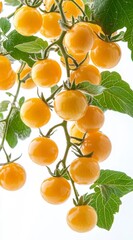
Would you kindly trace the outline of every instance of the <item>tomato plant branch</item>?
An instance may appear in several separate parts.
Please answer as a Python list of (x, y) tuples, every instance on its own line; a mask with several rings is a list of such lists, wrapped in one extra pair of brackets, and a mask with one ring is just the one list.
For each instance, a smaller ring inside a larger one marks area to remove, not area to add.
[(7, 16), (7, 20), (8, 19), (12, 18), (17, 10), (23, 6), (22, 2), (16, 9), (14, 12)]
[(18, 84), (17, 88), (16, 93), (14, 96), (14, 98), (11, 104), (11, 107), (7, 116), (5, 120), (3, 120), (4, 126), (4, 133), (2, 139), (1, 145), (0, 146), (0, 150), (4, 147), (4, 143), (6, 138), (9, 124), (11, 114), (16, 102), (20, 89), (21, 83), (20, 78), (20, 74), (23, 69), (25, 65), (26, 64), (22, 62), (22, 63), (19, 70), (17, 76), (18, 74)]

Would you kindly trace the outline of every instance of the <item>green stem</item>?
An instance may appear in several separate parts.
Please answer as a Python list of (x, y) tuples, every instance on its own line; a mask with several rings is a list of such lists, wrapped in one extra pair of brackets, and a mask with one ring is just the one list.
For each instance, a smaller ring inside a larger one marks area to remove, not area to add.
[(61, 89), (62, 89), (63, 85), (62, 85), (58, 87), (59, 88), (55, 90), (50, 96), (50, 97), (47, 98), (46, 101), (47, 102), (54, 98), (55, 94)]
[(24, 5), (21, 3), (16, 9), (14, 12), (7, 16), (7, 19), (9, 19), (14, 16), (15, 12)]
[(11, 102), (11, 107), (7, 116), (5, 120), (4, 119), (5, 125), (4, 134), (2, 138), (2, 141), (0, 146), (0, 150), (3, 149), (5, 140), (7, 135), (8, 128), (11, 114), (16, 102), (20, 89), (21, 83), (20, 78), (20, 74), (22, 70), (24, 65), (26, 64), (22, 63), (20, 67), (20, 69), (18, 73), (18, 84), (15, 96), (14, 97), (12, 104)]
[(61, 126), (62, 126), (63, 122), (62, 122), (58, 124), (53, 126), (53, 127), (49, 129), (49, 130), (45, 136), (49, 136), (52, 132), (53, 130)]
[[(66, 138), (66, 142), (67, 142), (66, 148), (62, 162), (64, 168), (66, 168), (66, 162), (68, 154), (72, 144), (70, 141), (70, 137), (67, 129), (67, 121), (63, 121), (62, 126), (64, 130)], [(75, 186), (75, 184), (71, 177), (69, 173), (69, 171), (67, 171), (67, 173), (71, 182), (72, 186), (74, 191), (75, 197), (78, 203), (78, 197), (79, 195)]]
[(63, 23), (67, 23), (67, 22), (63, 9), (62, 4), (64, 0), (55, 0), (56, 3), (59, 9), (59, 13), (60, 12)]

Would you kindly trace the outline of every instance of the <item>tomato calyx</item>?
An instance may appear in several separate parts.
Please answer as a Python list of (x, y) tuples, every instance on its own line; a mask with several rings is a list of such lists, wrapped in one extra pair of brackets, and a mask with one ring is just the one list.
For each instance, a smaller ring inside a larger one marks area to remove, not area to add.
[(36, 0), (32, 2), (27, 1), (29, 0), (25, 0), (25, 4), (30, 7), (35, 8), (39, 7), (43, 2), (43, 0), (38, 0), (40, 1)]
[(90, 195), (87, 193), (85, 193), (85, 194), (79, 197), (77, 197), (79, 198), (75, 200), (74, 198), (73, 201), (73, 202), (75, 206), (80, 206), (89, 205), (89, 204), (91, 201), (91, 193)]
[(56, 166), (55, 170), (54, 171), (53, 173), (50, 168), (47, 166), (46, 167), (49, 173), (52, 177), (62, 177), (66, 175), (67, 175), (67, 171), (69, 167), (69, 166), (66, 167), (60, 170), (59, 167), (60, 164), (64, 165), (63, 164), (63, 163), (61, 159)]

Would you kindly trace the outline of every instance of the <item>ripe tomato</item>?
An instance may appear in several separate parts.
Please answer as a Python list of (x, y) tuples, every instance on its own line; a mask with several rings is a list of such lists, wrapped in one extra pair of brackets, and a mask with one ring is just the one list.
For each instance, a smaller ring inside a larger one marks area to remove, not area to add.
[[(85, 58), (86, 56), (86, 54), (79, 54), (81, 55), (74, 53), (76, 54), (68, 54), (70, 55), (75, 59), (78, 64), (79, 64), (85, 59), (85, 60), (82, 64), (82, 66), (83, 66), (88, 64), (90, 59), (89, 56), (89, 54), (86, 59)], [(76, 67), (72, 59), (70, 58), (68, 58), (69, 66), (72, 70), (73, 69)], [(65, 61), (63, 55), (62, 57), (61, 55), (60, 60), (63, 65), (64, 67), (65, 65)]]
[(44, 200), (51, 204), (60, 204), (64, 202), (69, 198), (71, 191), (71, 187), (69, 183), (65, 178), (61, 177), (51, 177), (43, 181), (43, 183), (41, 185), (41, 189), (40, 189), (42, 197), (44, 198)]
[(121, 50), (118, 44), (117, 44), (113, 42), (106, 42), (99, 39), (98, 39), (96, 40), (95, 41), (95, 48), (91, 51), (90, 55), (91, 59), (95, 65), (96, 65), (103, 68), (108, 68), (106, 69), (112, 68), (116, 66), (120, 60), (121, 56)]
[(100, 26), (96, 24), (90, 23), (88, 23), (88, 25), (92, 30), (94, 34), (94, 42), (93, 46), (91, 50), (93, 50), (96, 46), (95, 40), (99, 39), (97, 35), (98, 34), (99, 36), (100, 33), (104, 34)]
[(78, 84), (82, 82), (87, 81), (91, 83), (92, 84), (99, 85), (101, 80), (101, 75), (99, 71), (95, 66), (91, 65), (87, 64), (89, 65), (81, 66), (76, 70), (71, 73), (70, 78), (70, 82), (73, 82), (75, 79), (75, 83)]
[(47, 124), (50, 119), (51, 115), (48, 105), (40, 99), (38, 98), (32, 98), (25, 101), (20, 110), (20, 116), (23, 122), (28, 126), (32, 128), (39, 128), (46, 124)]
[(11, 190), (12, 191), (20, 189), (25, 183), (26, 179), (26, 173), (23, 167), (20, 165), (16, 163), (8, 163), (2, 167), (0, 171), (0, 183), (1, 187), (2, 187), (7, 190)]
[(90, 106), (92, 105), (88, 106), (87, 110), (84, 116), (76, 122), (76, 124), (80, 131), (85, 132), (83, 133), (88, 132), (92, 132), (97, 131), (103, 126), (104, 122), (104, 114), (102, 110), (96, 106)]
[(30, 7), (26, 6), (22, 6), (22, 7), (18, 9), (15, 13), (13, 22), (15, 27), (16, 31), (25, 36), (30, 36), (35, 34), (40, 30), (42, 23), (42, 17), (38, 10), (35, 8)]
[[(65, 17), (69, 20), (71, 20), (72, 16), (75, 18), (76, 18), (81, 15), (82, 15), (82, 13), (78, 7), (72, 2), (68, 0), (67, 1), (63, 1), (62, 7), (63, 9), (63, 13), (64, 11)], [(45, 7), (46, 11), (48, 11), (49, 12), (53, 4), (55, 4), (56, 6), (56, 4), (55, 0), (44, 0)], [(81, 8), (83, 10), (85, 9), (84, 4), (82, 0), (75, 0), (75, 1)]]
[(96, 132), (92, 133), (89, 133), (82, 144), (81, 149), (82, 153), (85, 155), (89, 154), (89, 153), (93, 152), (93, 153), (92, 157), (96, 159), (100, 162), (105, 160), (110, 155), (111, 149), (111, 143), (108, 137), (102, 133), (100, 132)]
[(11, 64), (8, 58), (4, 56), (0, 55), (0, 82), (3, 81), (3, 80), (8, 78), (12, 72)]
[(72, 180), (78, 184), (90, 184), (96, 181), (98, 178), (100, 174), (100, 168), (98, 162), (93, 158), (80, 157), (76, 159), (70, 164), (70, 169), (69, 169)]
[(6, 74), (9, 76), (7, 78), (3, 78), (3, 80), (0, 80), (0, 90), (7, 90), (11, 88), (12, 88), (16, 81), (16, 73), (12, 70), (10, 73), (10, 75)]
[(64, 44), (69, 52), (75, 53), (76, 51), (76, 54), (87, 54), (92, 47), (94, 42), (94, 35), (92, 31), (89, 27), (87, 23), (86, 23), (81, 22), (76, 24), (69, 30), (68, 30), (64, 38)]
[(73, 90), (65, 90), (67, 91), (60, 92), (55, 98), (54, 103), (54, 107), (55, 111), (59, 116), (65, 120), (74, 121), (75, 121), (81, 118), (85, 113), (87, 109), (88, 104), (86, 98), (83, 93), (79, 92), (81, 91)]
[(81, 206), (77, 206), (70, 209), (67, 215), (67, 223), (71, 229), (77, 232), (85, 232), (89, 231), (95, 227), (97, 223), (97, 214), (95, 210), (95, 209), (88, 205), (83, 205)]
[(0, 14), (2, 12), (3, 8), (3, 4), (0, 0)]
[[(29, 77), (29, 79), (28, 77), (24, 83), (22, 81), (21, 86), (21, 87), (25, 89), (31, 89), (35, 87), (36, 86), (31, 77)], [(22, 71), (20, 75), (20, 80), (24, 80), (22, 79), (24, 78), (29, 74), (31, 74), (31, 69), (26, 63), (26, 65)]]
[(34, 81), (37, 86), (44, 87), (50, 87), (55, 85), (60, 81), (62, 72), (61, 69), (61, 68), (57, 61), (56, 61), (52, 59), (47, 59), (43, 60), (40, 60), (38, 61), (33, 65), (31, 73), (33, 81)]
[[(84, 133), (79, 130), (75, 124), (73, 124), (70, 129), (70, 136), (73, 137), (82, 139), (84, 135)], [(71, 142), (74, 143), (79, 143), (79, 141), (75, 139), (71, 138)]]
[(55, 38), (59, 37), (62, 31), (61, 26), (60, 28), (59, 20), (61, 20), (61, 17), (59, 13), (55, 12), (49, 12), (51, 13), (47, 13), (42, 15), (43, 21), (42, 26), (40, 30), (40, 33), (47, 38)]
[[(70, 19), (71, 21), (72, 17), (76, 18), (81, 15), (82, 17), (82, 13), (80, 9), (72, 2), (68, 0), (69, 1), (64, 1), (62, 7), (63, 5), (63, 10), (67, 19), (69, 20)], [(75, 1), (81, 8), (83, 10), (85, 9), (84, 4), (85, 3), (81, 0), (75, 0)]]
[(58, 155), (58, 148), (56, 143), (52, 140), (48, 138), (44, 137), (38, 137), (34, 139), (33, 139), (29, 146), (28, 152), (31, 159), (31, 160), (37, 164), (42, 165), (49, 165), (55, 161)]

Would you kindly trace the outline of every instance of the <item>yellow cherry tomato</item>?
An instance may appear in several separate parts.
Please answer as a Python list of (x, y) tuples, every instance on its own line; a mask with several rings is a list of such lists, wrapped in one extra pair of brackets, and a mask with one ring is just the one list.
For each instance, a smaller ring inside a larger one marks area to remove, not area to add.
[(111, 143), (108, 137), (102, 133), (100, 132), (93, 132), (95, 133), (91, 133), (87, 134), (87, 136), (84, 140), (81, 146), (81, 150), (84, 155), (86, 155), (92, 152), (94, 152), (93, 153), (92, 157), (96, 159), (100, 162), (106, 160), (110, 154), (111, 152), (111, 147), (112, 149)]
[(65, 178), (61, 177), (51, 177), (43, 181), (43, 183), (41, 185), (41, 190), (40, 188), (41, 194), (44, 200), (51, 204), (60, 204), (64, 202), (69, 198), (71, 191), (71, 187), (69, 183)]
[(35, 87), (36, 86), (31, 77), (27, 77), (29, 75), (27, 74), (31, 74), (31, 69), (26, 63), (26, 65), (20, 74), (20, 80), (22, 80), (26, 77), (28, 78), (26, 80), (26, 81), (21, 83), (21, 87), (25, 89), (31, 89)]
[(10, 72), (10, 76), (9, 74), (7, 78), (2, 78), (4, 79), (0, 81), (0, 90), (7, 90), (13, 87), (16, 81), (16, 74), (13, 70)]
[(25, 183), (26, 179), (26, 173), (24, 169), (20, 164), (16, 163), (9, 163), (5, 165), (1, 168), (0, 173), (0, 183), (1, 187), (7, 190), (13, 191), (16, 190), (20, 189)]
[(100, 168), (98, 163), (95, 159), (91, 157), (91, 158), (84, 157), (80, 157), (76, 159), (70, 164), (70, 168), (69, 170), (71, 177), (75, 183), (80, 184), (91, 184), (95, 182), (98, 178), (100, 174)]
[(70, 78), (70, 82), (73, 82), (75, 79), (75, 83), (78, 84), (85, 81), (91, 82), (90, 83), (95, 85), (99, 85), (101, 80), (101, 75), (99, 71), (95, 66), (88, 64), (89, 65), (81, 66), (76, 70), (71, 73)]
[(66, 46), (67, 50), (73, 53), (80, 54), (87, 54), (92, 47), (94, 42), (94, 35), (91, 29), (88, 25), (89, 24), (81, 22), (76, 24), (69, 30), (68, 30), (64, 38), (64, 45)]
[[(82, 139), (84, 135), (84, 133), (79, 130), (75, 124), (75, 123), (71, 126), (70, 131), (70, 136), (73, 137)], [(75, 139), (71, 138), (71, 142), (74, 143), (79, 143), (79, 141)]]
[(0, 0), (0, 14), (2, 12), (3, 8), (3, 4)]
[(47, 13), (42, 15), (43, 21), (41, 29), (40, 28), (40, 33), (47, 38), (55, 38), (59, 37), (62, 31), (61, 27), (60, 26), (59, 22), (61, 19), (61, 17), (59, 13), (55, 12), (49, 12), (51, 13)]
[(85, 133), (86, 132), (92, 132), (97, 131), (103, 126), (104, 122), (104, 114), (102, 110), (96, 106), (91, 106), (91, 105), (87, 107), (87, 110), (84, 116), (76, 122), (76, 126), (80, 129), (79, 130)]
[(13, 21), (16, 31), (22, 35), (26, 36), (30, 36), (35, 34), (40, 30), (42, 23), (42, 17), (39, 11), (35, 8), (34, 8), (27, 6), (22, 6), (22, 7), (18, 9), (15, 13)]
[(119, 62), (121, 58), (121, 50), (118, 44), (117, 44), (113, 42), (106, 42), (99, 39), (98, 38), (95, 42), (95, 48), (91, 51), (90, 56), (93, 63), (97, 66), (103, 68), (109, 69), (115, 67)]
[(38, 137), (34, 139), (33, 139), (29, 146), (28, 150), (29, 156), (34, 163), (41, 165), (49, 165), (55, 161), (58, 155), (58, 148), (56, 143), (52, 140), (48, 138), (44, 137)]
[[(73, 18), (71, 17), (77, 18), (78, 16), (82, 16), (82, 12), (81, 11), (78, 7), (79, 6), (76, 6), (73, 2), (68, 0), (69, 1), (64, 1), (62, 7), (63, 5), (63, 10), (65, 14), (66, 18), (71, 20)], [(84, 4), (84, 2), (82, 0), (75, 0), (75, 1), (84, 12), (85, 7)]]
[(70, 209), (67, 215), (67, 219), (66, 217), (67, 223), (71, 229), (77, 232), (87, 232), (94, 228), (96, 226), (97, 222), (97, 214), (95, 210), (95, 209), (88, 205), (80, 205), (82, 206), (77, 206)]
[(87, 109), (88, 104), (87, 101), (86, 96), (85, 98), (84, 94), (79, 91), (75, 90), (65, 90), (67, 91), (60, 92), (55, 98), (54, 103), (54, 107), (55, 111), (58, 115), (59, 116), (65, 120), (74, 121), (75, 121), (81, 118), (85, 113)]
[(39, 128), (47, 124), (50, 119), (51, 115), (50, 110), (48, 106), (45, 102), (38, 98), (32, 98), (25, 101), (20, 110), (20, 116), (23, 122), (28, 126), (32, 128)]
[(5, 79), (6, 79), (11, 75), (12, 71), (11, 64), (8, 58), (5, 56), (0, 55), (0, 82), (4, 80)]
[(56, 61), (52, 59), (47, 59), (43, 60), (40, 60), (38, 61), (33, 65), (31, 73), (33, 81), (34, 81), (37, 86), (44, 87), (51, 87), (55, 85), (60, 81), (62, 72), (61, 69), (61, 68), (57, 61)]

